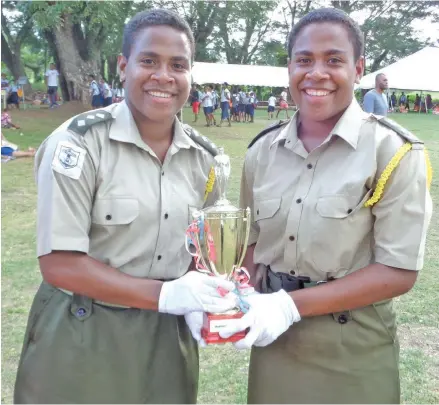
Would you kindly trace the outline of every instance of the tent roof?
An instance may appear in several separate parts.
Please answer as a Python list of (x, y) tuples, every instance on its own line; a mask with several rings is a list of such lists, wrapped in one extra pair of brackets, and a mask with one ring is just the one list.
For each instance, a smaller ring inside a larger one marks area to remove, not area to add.
[(261, 66), (257, 65), (246, 65), (226, 64), (199, 62), (195, 62), (192, 71), (193, 81), (198, 84), (211, 83), (221, 83), (226, 82), (233, 85), (267, 86), (276, 87), (288, 87), (288, 71), (286, 67)]
[(393, 89), (427, 91), (439, 91), (439, 73), (438, 69), (439, 63), (439, 47), (427, 47), (394, 63), (384, 68), (364, 76), (359, 84), (358, 88), (368, 89), (375, 87), (375, 76), (379, 73), (385, 73), (389, 81), (389, 88)]

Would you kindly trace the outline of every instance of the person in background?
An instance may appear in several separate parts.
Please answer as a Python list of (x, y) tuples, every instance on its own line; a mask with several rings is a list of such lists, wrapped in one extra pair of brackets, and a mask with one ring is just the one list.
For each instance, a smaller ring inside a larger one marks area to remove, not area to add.
[(6, 109), (7, 108), (3, 109), (1, 116), (1, 127), (4, 128), (16, 129), (20, 129), (21, 128), (17, 125), (16, 125), (13, 123), (10, 115)]
[(267, 110), (268, 114), (268, 118), (269, 120), (273, 119), (273, 114), (275, 110), (276, 101), (276, 97), (272, 94), (270, 94), (270, 96), (268, 100), (268, 106)]
[(197, 122), (199, 113), (200, 101), (200, 92), (197, 84), (194, 83), (192, 86), (192, 89), (190, 94), (192, 110), (194, 114), (194, 123)]
[(249, 94), (248, 113), (249, 118), (249, 122), (252, 123), (254, 122), (254, 113), (256, 106), (256, 97), (254, 92), (250, 92)]
[(392, 94), (390, 98), (390, 105), (389, 103), (390, 108), (394, 111), (396, 109), (397, 105), (397, 98), (394, 91), (393, 93), (392, 91)]
[(375, 114), (375, 115), (386, 116), (388, 111), (388, 105), (387, 98), (384, 91), (388, 89), (388, 79), (384, 73), (378, 73), (375, 78), (375, 88), (367, 92), (364, 97), (363, 104), (363, 108), (365, 112)]
[(51, 63), (50, 66), (49, 70), (46, 71), (45, 76), (45, 81), (47, 88), (47, 92), (49, 96), (50, 102), (50, 104), (49, 108), (52, 109), (58, 107), (57, 101), (57, 97), (58, 81), (59, 73), (54, 63)]
[(278, 118), (279, 114), (282, 110), (284, 110), (286, 114), (286, 118), (288, 119), (289, 117), (288, 110), (287, 91), (288, 89), (286, 88), (285, 87), (280, 96), (279, 103), (279, 108), (276, 115), (276, 118)]
[(113, 101), (113, 95), (112, 91), (110, 87), (104, 78), (101, 78), (100, 81), (103, 97), (103, 106), (105, 107), (111, 105)]
[(96, 109), (101, 107), (101, 92), (98, 84), (96, 80), (95, 81), (95, 77), (94, 73), (89, 75), (90, 83), (90, 95), (92, 98), (91, 106), (92, 104), (92, 109)]
[(426, 98), (427, 110), (431, 110), (433, 107), (433, 103), (432, 98), (430, 94), (427, 94)]
[(9, 86), (9, 80), (7, 78), (5, 73), (1, 73), (1, 89), (7, 89)]
[(11, 81), (9, 85), (8, 92), (7, 103), (8, 109), (10, 105), (15, 105), (17, 109), (20, 109), (20, 99), (18, 93), (19, 89), (15, 82), (16, 81)]
[(209, 127), (213, 125), (216, 125), (215, 119), (213, 113), (213, 101), (212, 90), (210, 86), (205, 86), (205, 91), (202, 99), (203, 109), (205, 115), (206, 121), (206, 127)]
[(30, 157), (35, 156), (36, 152), (35, 148), (29, 147), (27, 151), (23, 151), (19, 150), (18, 146), (8, 141), (5, 136), (1, 132), (1, 151), (2, 161), (6, 161), (17, 158)]
[(407, 97), (404, 92), (405, 91), (403, 91), (399, 99), (399, 106), (403, 105), (404, 106), (405, 106), (407, 101)]
[(229, 103), (231, 98), (231, 94), (227, 82), (224, 82), (222, 86), (221, 93), (221, 120), (219, 126), (220, 128), (224, 120), (228, 120), (229, 127), (231, 127), (230, 110), (230, 105)]
[(245, 122), (245, 103), (246, 95), (244, 91), (240, 88), (238, 88), (239, 103), (238, 107), (239, 113), (239, 122)]

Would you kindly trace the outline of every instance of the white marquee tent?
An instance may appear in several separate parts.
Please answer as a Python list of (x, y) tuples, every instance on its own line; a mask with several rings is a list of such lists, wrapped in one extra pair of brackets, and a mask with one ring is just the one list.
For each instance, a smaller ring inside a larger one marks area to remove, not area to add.
[(358, 88), (369, 89), (375, 87), (375, 76), (379, 73), (385, 73), (389, 82), (389, 88), (394, 89), (420, 91), (430, 91), (439, 92), (439, 47), (430, 47), (425, 48), (394, 63), (384, 68), (364, 76), (359, 84)]
[(198, 84), (211, 83), (221, 83), (226, 82), (231, 85), (267, 86), (272, 87), (288, 87), (288, 72), (286, 67), (261, 66), (257, 65), (246, 65), (226, 64), (199, 62), (195, 62), (192, 71), (193, 81)]

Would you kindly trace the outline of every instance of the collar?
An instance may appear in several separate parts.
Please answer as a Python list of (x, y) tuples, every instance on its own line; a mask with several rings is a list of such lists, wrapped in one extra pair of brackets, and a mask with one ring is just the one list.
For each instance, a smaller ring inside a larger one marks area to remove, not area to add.
[[(141, 148), (152, 152), (148, 145), (143, 141), (141, 137), (131, 112), (125, 101), (116, 104), (111, 113), (114, 120), (111, 126), (109, 134), (109, 139), (127, 143), (132, 143)], [(201, 146), (194, 142), (184, 130), (183, 126), (177, 118), (175, 118), (174, 124), (173, 143), (178, 149), (184, 148), (188, 150), (191, 146), (197, 149), (202, 149)]]
[[(335, 135), (339, 137), (351, 145), (352, 148), (356, 149), (359, 137), (360, 129), (364, 122), (368, 119), (368, 114), (363, 111), (354, 97), (352, 102), (340, 118), (333, 129), (328, 136), (327, 141)], [(286, 126), (282, 128), (282, 129), (274, 140), (271, 145), (281, 141), (286, 141), (291, 149), (294, 147), (298, 140), (297, 129), (297, 124), (299, 116), (299, 111), (297, 111)]]

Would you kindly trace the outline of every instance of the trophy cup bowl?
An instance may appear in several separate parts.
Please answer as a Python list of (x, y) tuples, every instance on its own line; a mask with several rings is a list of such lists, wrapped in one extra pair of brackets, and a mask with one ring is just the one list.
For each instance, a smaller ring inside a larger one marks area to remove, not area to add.
[[(217, 204), (195, 213), (195, 218), (203, 223), (204, 232), (200, 232), (195, 235), (196, 241), (200, 252), (199, 256), (202, 267), (207, 270), (201, 270), (219, 277), (233, 281), (234, 273), (239, 270), (246, 253), (250, 227), (250, 208), (244, 209), (237, 208), (228, 203), (223, 205), (219, 200)], [(218, 343), (233, 342), (242, 339), (246, 334), (245, 330), (226, 339), (219, 337), (220, 330), (235, 320), (241, 318), (244, 313), (237, 307), (225, 313), (206, 313), (204, 317), (202, 336), (206, 343)]]
[[(240, 272), (244, 272), (248, 275), (245, 269), (240, 268), (246, 254), (251, 222), (250, 213), (250, 208), (243, 209), (233, 206), (227, 199), (225, 194), (227, 182), (230, 172), (230, 160), (221, 147), (218, 154), (215, 158), (215, 177), (220, 197), (213, 205), (200, 210), (193, 213), (193, 222), (188, 231), (187, 246), (189, 241), (195, 248), (196, 253), (192, 256), (197, 257), (197, 270), (235, 282), (239, 288), (237, 278)], [(235, 322), (244, 315), (239, 306), (225, 313), (216, 314), (212, 313), (205, 313), (201, 334), (207, 344), (231, 342), (237, 341), (245, 337), (246, 331), (240, 332), (226, 339), (220, 337), (219, 332), (229, 324)]]

